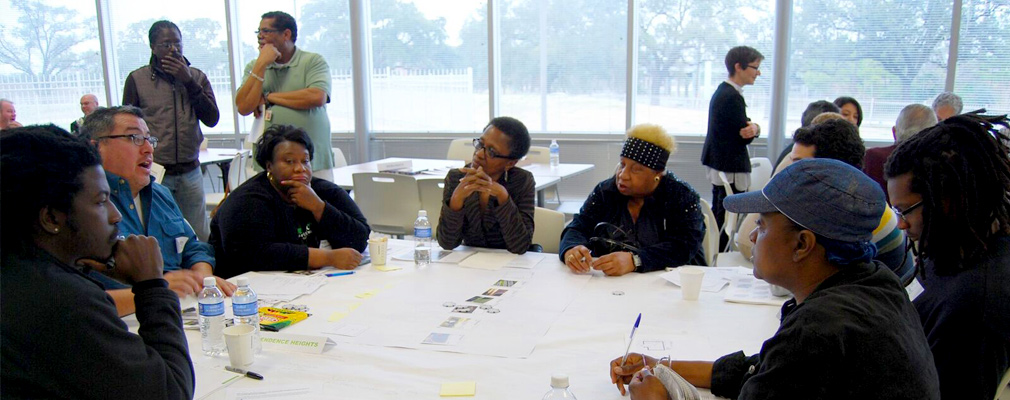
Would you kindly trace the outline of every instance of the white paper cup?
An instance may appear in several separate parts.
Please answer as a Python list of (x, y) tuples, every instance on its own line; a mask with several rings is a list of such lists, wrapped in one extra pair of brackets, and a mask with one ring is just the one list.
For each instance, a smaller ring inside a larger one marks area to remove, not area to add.
[(378, 266), (386, 266), (388, 240), (370, 239), (368, 242), (370, 256), (372, 264)]
[(681, 284), (682, 295), (684, 300), (689, 300), (693, 301), (698, 299), (700, 294), (703, 279), (705, 272), (703, 268), (682, 266), (678, 268)]
[(254, 327), (250, 325), (237, 325), (225, 328), (223, 332), (231, 366), (237, 368), (245, 368), (253, 363), (253, 353), (252, 342)]

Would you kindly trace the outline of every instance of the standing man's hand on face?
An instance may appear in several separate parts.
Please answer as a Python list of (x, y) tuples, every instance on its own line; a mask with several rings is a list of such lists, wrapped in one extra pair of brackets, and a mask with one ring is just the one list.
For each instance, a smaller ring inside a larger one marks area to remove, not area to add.
[(190, 83), (193, 79), (190, 69), (186, 64), (180, 53), (174, 53), (161, 59), (161, 65), (163, 69), (181, 83), (186, 84)]

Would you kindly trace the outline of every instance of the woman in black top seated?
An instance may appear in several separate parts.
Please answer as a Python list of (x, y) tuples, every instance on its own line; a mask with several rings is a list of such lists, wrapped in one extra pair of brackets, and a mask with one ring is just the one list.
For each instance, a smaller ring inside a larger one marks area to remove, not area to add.
[[(363, 258), (359, 252), (365, 249), (370, 230), (365, 218), (345, 190), (328, 181), (312, 177), (311, 162), (314, 149), (311, 140), (304, 130), (288, 125), (276, 125), (267, 129), (256, 145), (255, 161), (265, 170), (233, 190), (220, 207), (212, 221), (209, 241), (214, 246), (218, 264), (215, 272), (221, 277), (230, 277), (248, 271), (310, 269), (332, 266), (342, 269), (354, 269)], [(319, 246), (324, 239), (330, 246)]]
[(560, 257), (573, 272), (582, 273), (593, 269), (602, 270), (605, 274), (616, 276), (634, 272), (646, 272), (698, 262), (703, 259), (701, 244), (704, 233), (704, 218), (699, 205), (699, 196), (690, 186), (666, 170), (666, 164), (676, 145), (673, 138), (657, 125), (642, 124), (630, 128), (614, 177), (599, 183), (587, 199), (580, 211), (562, 233)]
[(474, 140), (475, 149), (471, 163), (462, 168), (450, 171), (445, 178), (442, 207), (437, 230), (437, 239), (440, 246), (447, 249), (455, 248), (462, 243), (470, 246), (507, 249), (512, 253), (523, 254), (530, 248), (534, 227), (533, 217), (534, 207), (535, 182), (531, 173), (515, 166), (518, 161), (527, 154), (530, 147), (530, 138), (526, 127), (518, 120), (508, 117), (496, 117), (486, 126), (481, 137)]

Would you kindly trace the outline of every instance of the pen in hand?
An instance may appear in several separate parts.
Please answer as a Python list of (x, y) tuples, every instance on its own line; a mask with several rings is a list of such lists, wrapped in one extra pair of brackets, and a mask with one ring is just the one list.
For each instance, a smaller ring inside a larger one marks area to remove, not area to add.
[(633, 328), (630, 335), (628, 345), (625, 354), (622, 359), (620, 366), (624, 366), (625, 362), (630, 351), (630, 348), (633, 342), (634, 335), (638, 328), (641, 320), (641, 313), (639, 313)]

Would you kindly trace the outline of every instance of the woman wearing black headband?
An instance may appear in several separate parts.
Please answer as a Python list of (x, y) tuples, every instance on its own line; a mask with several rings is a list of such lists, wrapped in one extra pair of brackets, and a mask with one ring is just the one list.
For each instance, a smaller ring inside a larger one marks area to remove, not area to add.
[(644, 124), (630, 128), (614, 177), (598, 184), (571, 223), (562, 233), (560, 258), (573, 272), (583, 273), (596, 268), (608, 275), (619, 276), (633, 271), (646, 272), (698, 262), (702, 259), (701, 243), (704, 234), (703, 215), (699, 206), (699, 195), (687, 184), (665, 169), (670, 155), (676, 148), (676, 144), (661, 126)]

